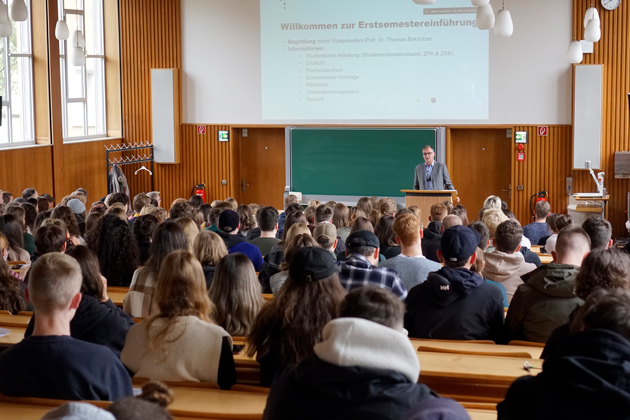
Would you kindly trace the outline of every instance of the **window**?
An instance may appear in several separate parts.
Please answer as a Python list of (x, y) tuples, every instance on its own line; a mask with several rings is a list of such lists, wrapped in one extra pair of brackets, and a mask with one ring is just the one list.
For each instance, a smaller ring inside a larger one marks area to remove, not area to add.
[(20, 144), (35, 143), (34, 126), (33, 79), (33, 63), (31, 33), (31, 7), (30, 0), (26, 0), (29, 16), (25, 22), (11, 22), (13, 30), (11, 36), (1, 38), (0, 45), (0, 94), (2, 98), (0, 132), (0, 146), (10, 146)]
[[(103, 25), (103, 0), (64, 0), (59, 2), (61, 10), (60, 14), (65, 17), (71, 35), (69, 39), (61, 42), (60, 48), (61, 58), (61, 77), (63, 104), (63, 139), (74, 140), (107, 136), (106, 117), (104, 30)], [(85, 42), (86, 65), (77, 67), (73, 65), (68, 58), (67, 49), (75, 46), (76, 38), (73, 34), (77, 30), (82, 32)]]

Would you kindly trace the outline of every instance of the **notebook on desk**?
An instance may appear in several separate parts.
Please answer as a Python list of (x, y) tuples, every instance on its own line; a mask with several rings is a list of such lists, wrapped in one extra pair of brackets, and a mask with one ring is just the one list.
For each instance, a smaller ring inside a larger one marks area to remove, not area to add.
[(575, 196), (573, 197), (588, 198), (602, 198), (602, 194), (600, 193), (577, 193), (573, 195)]

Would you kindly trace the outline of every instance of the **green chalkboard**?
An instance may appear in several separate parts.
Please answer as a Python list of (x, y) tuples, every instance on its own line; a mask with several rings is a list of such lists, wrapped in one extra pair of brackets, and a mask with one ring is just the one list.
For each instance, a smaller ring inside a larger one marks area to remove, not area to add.
[(423, 162), (422, 149), (425, 145), (431, 145), (435, 150), (436, 138), (436, 129), (400, 128), (292, 128), (291, 133), (291, 190), (308, 195), (386, 196), (393, 197), (405, 196), (400, 190), (413, 188), (414, 168)]

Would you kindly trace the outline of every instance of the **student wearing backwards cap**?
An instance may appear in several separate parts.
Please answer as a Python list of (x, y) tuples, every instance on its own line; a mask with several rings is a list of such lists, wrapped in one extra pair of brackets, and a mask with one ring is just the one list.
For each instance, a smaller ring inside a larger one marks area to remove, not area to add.
[(335, 249), (338, 243), (337, 234), (337, 230), (334, 224), (326, 222), (322, 222), (315, 227), (313, 231), (313, 237), (321, 247), (331, 252), (335, 261), (338, 259), (335, 253)]
[(218, 225), (220, 232), (218, 232), (219, 236), (223, 239), (228, 250), (229, 254), (239, 252), (244, 254), (249, 257), (253, 264), (256, 272), (259, 272), (263, 264), (263, 259), (260, 251), (258, 247), (247, 242), (244, 237), (237, 235), (239, 231), (240, 225), (239, 215), (234, 211), (229, 209), (223, 211), (220, 215)]
[(405, 326), (411, 337), (459, 340), (491, 340), (502, 343), (504, 335), (504, 311), (502, 294), (496, 286), (486, 283), (482, 277), (470, 270), (476, 259), (476, 252), (480, 238), (477, 232), (465, 226), (457, 225), (445, 230), (441, 240), (441, 247), (438, 251), (438, 257), (444, 264), (444, 268), (430, 274), (425, 282), (412, 288), (406, 301), (407, 311), (405, 318)]

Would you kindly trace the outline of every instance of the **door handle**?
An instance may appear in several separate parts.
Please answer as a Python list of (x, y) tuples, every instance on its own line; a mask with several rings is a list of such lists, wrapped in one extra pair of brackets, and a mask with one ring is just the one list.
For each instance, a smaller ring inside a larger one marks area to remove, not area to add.
[(247, 189), (245, 188), (250, 186), (250, 184), (245, 183), (245, 179), (242, 179), (241, 182), (241, 187), (243, 194), (245, 191)]

